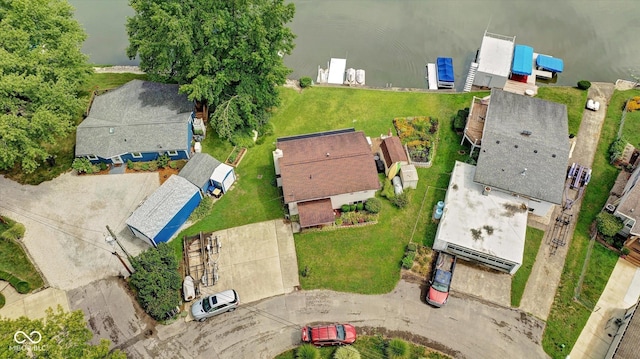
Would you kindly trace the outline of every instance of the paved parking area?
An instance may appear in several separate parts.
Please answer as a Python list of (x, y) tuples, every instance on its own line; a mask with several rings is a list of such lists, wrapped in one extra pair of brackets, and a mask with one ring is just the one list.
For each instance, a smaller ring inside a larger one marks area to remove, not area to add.
[(457, 263), (451, 285), (454, 297), (458, 293), (462, 293), (486, 301), (506, 307), (511, 307), (511, 275), (484, 267), (480, 265), (464, 261), (459, 259)]
[(37, 186), (22, 185), (0, 176), (0, 213), (24, 224), (26, 229), (23, 241), (30, 255), (43, 274), (49, 286), (65, 290), (76, 288), (99, 279), (126, 273), (124, 267), (112, 253), (115, 249), (105, 242), (106, 224), (112, 228), (125, 248), (134, 256), (149, 246), (142, 241), (134, 238), (126, 228), (124, 222), (137, 206), (159, 186), (158, 173), (80, 176), (70, 172)]
[(242, 303), (254, 302), (266, 298), (292, 292), (299, 286), (297, 259), (291, 226), (279, 218), (276, 220), (258, 223), (227, 229), (213, 233), (221, 242), (221, 248), (219, 262), (219, 280), (214, 286), (206, 287), (201, 287), (202, 294), (211, 294), (228, 289), (235, 289), (238, 293)]

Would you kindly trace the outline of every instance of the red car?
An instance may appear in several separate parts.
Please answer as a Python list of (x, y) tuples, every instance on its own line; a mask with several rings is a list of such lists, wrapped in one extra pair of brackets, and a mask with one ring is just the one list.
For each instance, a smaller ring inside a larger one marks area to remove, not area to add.
[(310, 327), (308, 326), (302, 328), (302, 341), (306, 343), (311, 343), (317, 346), (322, 346), (345, 345), (354, 343), (356, 339), (356, 331), (354, 326), (350, 324), (333, 324), (331, 325)]

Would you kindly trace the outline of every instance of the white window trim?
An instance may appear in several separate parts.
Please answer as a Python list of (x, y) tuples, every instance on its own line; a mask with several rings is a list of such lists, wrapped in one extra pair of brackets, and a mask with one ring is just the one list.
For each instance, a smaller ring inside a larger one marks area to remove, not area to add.
[(167, 151), (167, 155), (170, 156), (176, 156), (178, 155), (178, 151), (177, 150), (175, 151)]
[(99, 159), (98, 156), (94, 155), (87, 155), (86, 157), (90, 160), (97, 160)]
[(132, 158), (143, 158), (143, 156), (141, 152), (132, 152), (131, 154)]

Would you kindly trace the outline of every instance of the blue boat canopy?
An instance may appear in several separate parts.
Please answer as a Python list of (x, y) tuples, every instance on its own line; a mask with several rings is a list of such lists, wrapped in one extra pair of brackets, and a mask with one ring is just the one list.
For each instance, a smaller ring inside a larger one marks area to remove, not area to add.
[(562, 72), (564, 67), (563, 60), (561, 59), (545, 55), (538, 55), (536, 61), (536, 65), (541, 68), (548, 71), (554, 72), (558, 72), (558, 73)]
[(438, 81), (443, 82), (449, 82), (454, 83), (454, 78), (453, 65), (452, 58), (438, 57), (436, 62), (438, 77)]
[(512, 73), (518, 75), (531, 75), (533, 66), (533, 48), (525, 45), (516, 45), (514, 52), (512, 69)]

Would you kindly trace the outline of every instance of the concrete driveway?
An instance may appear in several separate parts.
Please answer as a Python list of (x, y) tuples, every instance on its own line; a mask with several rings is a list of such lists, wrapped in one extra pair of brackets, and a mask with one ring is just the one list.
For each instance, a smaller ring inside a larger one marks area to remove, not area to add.
[[(158, 326), (147, 335), (143, 332), (133, 339), (117, 346), (125, 351), (130, 358), (272, 358), (282, 352), (300, 344), (300, 329), (305, 324), (323, 322), (352, 322), (360, 334), (384, 333), (389, 336), (400, 337), (435, 348), (456, 358), (547, 358), (540, 345), (544, 323), (520, 311), (483, 303), (468, 297), (452, 297), (444, 308), (434, 309), (420, 301), (421, 287), (401, 280), (393, 292), (383, 295), (362, 295), (321, 290), (295, 292), (254, 303), (241, 305), (235, 312), (208, 319), (204, 323), (179, 321), (167, 326)], [(101, 337), (109, 337), (107, 332), (100, 332)]]
[(299, 286), (298, 269), (293, 234), (290, 225), (280, 219), (247, 225), (227, 229), (212, 233), (217, 236), (222, 245), (219, 261), (219, 281), (214, 286), (206, 287), (201, 287), (202, 294), (206, 295), (229, 289), (235, 289), (238, 293), (242, 303), (248, 303), (274, 296), (292, 292)]
[(111, 227), (127, 250), (134, 255), (149, 247), (144, 242), (136, 239), (126, 230), (124, 222), (137, 206), (159, 186), (158, 173), (135, 174), (79, 176), (72, 173), (66, 173), (51, 181), (36, 186), (22, 185), (0, 176), (0, 213), (24, 224), (27, 229), (23, 241), (30, 255), (50, 286), (65, 290), (76, 288), (93, 281), (126, 272), (123, 266), (112, 253), (115, 249), (105, 242), (106, 224)]

